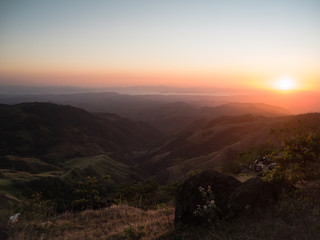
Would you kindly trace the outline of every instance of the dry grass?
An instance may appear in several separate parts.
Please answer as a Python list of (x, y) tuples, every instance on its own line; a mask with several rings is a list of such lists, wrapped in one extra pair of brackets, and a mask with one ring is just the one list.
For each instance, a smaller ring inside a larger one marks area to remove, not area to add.
[(94, 211), (92, 210), (76, 213), (69, 213), (46, 219), (42, 221), (36, 220), (29, 222), (22, 220), (11, 226), (9, 239), (13, 240), (56, 239), (62, 240), (65, 239), (71, 240), (80, 239), (86, 240), (93, 239), (116, 240), (156, 240), (235, 240), (320, 240), (320, 188), (309, 188), (298, 192), (293, 195), (289, 195), (273, 205), (269, 206), (262, 211), (254, 212), (250, 215), (246, 215), (233, 219), (227, 221), (223, 220), (216, 222), (212, 225), (204, 225), (196, 227), (186, 226), (174, 229), (174, 207), (165, 207), (155, 210), (144, 210), (125, 205), (113, 206), (109, 208)]
[(11, 234), (9, 239), (13, 240), (44, 239), (66, 239), (70, 240), (77, 239), (107, 239), (135, 239), (148, 240), (157, 238), (166, 232), (174, 228), (173, 222), (174, 220), (174, 208), (170, 207), (157, 210), (144, 210), (124, 205), (114, 206), (109, 208), (98, 210), (89, 210), (78, 213), (68, 213), (42, 221), (37, 221), (25, 222), (22, 220), (10, 229)]

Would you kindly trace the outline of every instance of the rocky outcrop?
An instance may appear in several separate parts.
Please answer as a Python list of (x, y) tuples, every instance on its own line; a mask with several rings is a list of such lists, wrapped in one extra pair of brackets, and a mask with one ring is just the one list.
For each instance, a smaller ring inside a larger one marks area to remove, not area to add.
[(280, 186), (275, 183), (263, 181), (262, 179), (257, 177), (258, 178), (252, 178), (248, 180), (240, 186), (230, 195), (229, 200), (230, 206), (229, 204), (230, 216), (236, 216), (242, 214), (252, 213), (252, 211), (262, 210), (269, 204), (275, 202), (279, 199), (281, 191)]
[(282, 193), (294, 190), (294, 186), (283, 183), (267, 182), (258, 177), (250, 179), (244, 183), (242, 183), (233, 177), (225, 175), (213, 170), (208, 170), (193, 176), (184, 181), (178, 188), (176, 194), (176, 202), (175, 225), (188, 224), (196, 225), (202, 223), (206, 219), (194, 213), (198, 206), (204, 206), (207, 204), (200, 193), (199, 188), (200, 186), (206, 189), (209, 185), (211, 187), (216, 209), (215, 213), (217, 218), (231, 218), (255, 213), (267, 209), (268, 205), (275, 202), (280, 198)]
[(180, 185), (177, 190), (176, 195), (175, 225), (184, 224), (196, 224), (201, 223), (202, 219), (194, 215), (193, 212), (197, 209), (197, 205), (203, 205), (204, 201), (202, 196), (199, 191), (199, 186), (206, 188), (209, 186), (212, 188), (215, 203), (221, 214), (226, 214), (228, 211), (228, 200), (231, 194), (237, 189), (242, 183), (233, 177), (225, 175), (213, 170), (208, 170), (193, 176), (189, 178)]
[(0, 239), (3, 239), (4, 240), (8, 238), (8, 230), (3, 227), (0, 227)]

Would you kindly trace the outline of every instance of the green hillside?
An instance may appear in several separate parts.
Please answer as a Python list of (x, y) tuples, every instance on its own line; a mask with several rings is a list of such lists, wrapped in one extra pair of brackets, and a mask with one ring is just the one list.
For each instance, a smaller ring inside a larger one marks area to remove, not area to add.
[(107, 175), (110, 176), (110, 182), (118, 184), (127, 180), (135, 176), (136, 175), (129, 166), (119, 162), (105, 155), (97, 155), (97, 156), (82, 158), (76, 158), (66, 161), (63, 165), (64, 172), (61, 177), (67, 181), (73, 181), (82, 179), (86, 176), (94, 176), (98, 178), (103, 178)]

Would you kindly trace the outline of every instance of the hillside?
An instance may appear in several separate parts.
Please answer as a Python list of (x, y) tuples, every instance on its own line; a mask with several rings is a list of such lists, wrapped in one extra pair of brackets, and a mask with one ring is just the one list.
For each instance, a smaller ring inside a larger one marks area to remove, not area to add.
[(0, 133), (3, 137), (0, 141), (0, 156), (11, 155), (15, 155), (23, 157), (35, 157), (40, 158), (44, 161), (51, 162), (63, 161), (71, 158), (91, 156), (106, 153), (118, 158), (124, 160), (131, 151), (151, 146), (156, 143), (161, 139), (161, 134), (156, 130), (145, 123), (134, 121), (117, 116), (113, 114), (94, 114), (81, 109), (69, 106), (59, 105), (48, 103), (25, 103), (16, 105), (0, 105)]
[[(313, 113), (294, 116), (281, 116), (282, 109), (262, 104), (228, 104), (215, 107), (196, 108), (181, 102), (166, 104), (171, 106), (158, 111), (154, 108), (150, 108), (148, 121), (158, 124), (166, 119), (168, 125), (176, 121), (170, 128), (178, 126), (182, 129), (175, 134), (165, 138), (156, 130), (147, 123), (131, 120), (112, 113), (91, 113), (79, 108), (48, 103), (26, 103), (14, 105), (0, 105), (0, 132), (3, 137), (0, 141), (0, 196), (3, 203), (0, 207), (0, 235), (3, 228), (7, 235), (6, 221), (10, 215), (20, 211), (23, 215), (21, 224), (13, 225), (17, 235), (10, 233), (11, 238), (39, 237), (38, 233), (51, 239), (74, 236), (78, 239), (100, 239), (103, 235), (107, 239), (124, 239), (128, 238), (151, 239), (154, 235), (162, 239), (173, 239), (184, 235), (188, 239), (204, 239), (213, 232), (205, 228), (202, 236), (202, 229), (190, 232), (179, 229), (173, 230), (173, 210), (172, 206), (177, 185), (181, 180), (197, 171), (211, 168), (221, 170), (238, 159), (239, 153), (247, 152), (256, 147), (264, 146), (270, 138), (270, 129), (279, 129), (287, 123), (294, 125), (300, 120), (309, 125), (320, 125), (320, 113)], [(236, 230), (237, 226), (243, 229), (246, 224), (237, 223), (230, 225), (236, 235), (228, 231), (229, 224), (216, 231), (221, 236), (240, 236), (243, 232)], [(108, 221), (104, 228), (94, 226), (98, 224), (93, 217), (105, 222), (104, 213), (114, 217), (115, 222)], [(106, 205), (110, 203), (120, 204), (107, 209), (92, 211), (88, 209)], [(282, 220), (274, 223), (281, 231), (291, 224), (287, 222), (283, 229)], [(87, 209), (71, 217), (65, 211), (77, 211)], [(157, 209), (146, 211), (121, 205), (123, 203), (144, 209)], [(179, 117), (189, 116), (179, 126)], [(90, 205), (89, 199), (96, 198), (95, 205)], [(160, 222), (167, 224), (164, 228), (157, 228)], [(275, 219), (276, 209), (268, 219)], [(267, 226), (267, 222), (261, 221), (257, 225)], [(131, 223), (132, 219), (139, 221), (139, 225)], [(258, 232), (254, 232), (249, 236), (260, 236)], [(301, 212), (293, 216), (297, 219), (301, 216)], [(129, 211), (138, 215), (131, 218)], [(76, 205), (77, 201), (87, 201), (82, 204)], [(78, 221), (76, 225), (72, 224), (75, 217)], [(247, 224), (252, 224), (252, 219), (247, 219)], [(249, 111), (253, 114), (240, 115)], [(39, 213), (41, 220), (35, 220)], [(318, 212), (311, 213), (317, 218)], [(182, 126), (192, 121), (186, 128)], [(63, 228), (63, 224), (68, 224), (68, 228)], [(8, 201), (13, 202), (14, 209)], [(114, 225), (118, 230), (112, 231)], [(34, 225), (30, 225), (31, 218)], [(310, 236), (318, 231), (314, 230)], [(43, 209), (44, 215), (40, 214)]]
[[(58, 208), (70, 207), (71, 201), (75, 199), (74, 192), (79, 181), (85, 181), (88, 176), (95, 177), (99, 180), (108, 176), (109, 180), (104, 187), (109, 189), (114, 188), (121, 183), (141, 178), (132, 169), (132, 159), (148, 150), (162, 140), (162, 135), (156, 130), (144, 122), (133, 121), (110, 113), (96, 114), (74, 107), (49, 103), (24, 103), (15, 105), (0, 105), (0, 132), (1, 136), (0, 145), (0, 192), (10, 197), (21, 199), (30, 198), (36, 193), (41, 193), (45, 199), (53, 200)], [(4, 210), (0, 205), (0, 211)]]
[(246, 152), (254, 148), (266, 145), (267, 141), (271, 139), (270, 130), (282, 128), (286, 123), (296, 124), (298, 120), (302, 120), (308, 124), (313, 125), (319, 125), (320, 121), (320, 113), (281, 117), (259, 117), (250, 115), (236, 116), (226, 116), (214, 119), (207, 118), (195, 121), (182, 131), (168, 139), (162, 146), (152, 151), (138, 159), (137, 162), (140, 166), (143, 172), (147, 172), (151, 175), (156, 175), (159, 181), (163, 182), (167, 182), (180, 180), (190, 172), (195, 170), (211, 168), (216, 169), (222, 169), (230, 163), (237, 160), (239, 153)]
[(126, 181), (126, 180), (131, 179), (136, 175), (129, 166), (123, 163), (116, 161), (105, 155), (97, 155), (97, 156), (82, 158), (74, 158), (66, 161), (63, 165), (64, 172), (61, 177), (68, 182), (76, 181), (80, 181), (87, 176), (94, 176), (101, 179), (107, 174), (110, 178), (109, 184), (119, 184)]
[(234, 116), (247, 114), (251, 114), (257, 116), (271, 117), (278, 116), (288, 115), (289, 113), (288, 111), (280, 107), (262, 103), (247, 103), (231, 102), (233, 103), (229, 103), (220, 105), (213, 107), (203, 107), (201, 110), (201, 115), (205, 117), (216, 118), (216, 117), (225, 116)]
[(247, 114), (251, 114), (257, 116), (271, 117), (288, 115), (288, 111), (282, 108), (265, 104), (255, 103), (230, 103), (219, 105), (214, 107), (206, 106), (198, 106), (182, 102), (172, 102), (146, 108), (143, 108), (138, 111), (136, 115), (133, 114), (129, 115), (130, 118), (137, 119), (144, 121), (168, 135), (181, 131), (191, 123), (196, 120), (204, 118), (217, 118), (223, 116), (235, 116)]
[[(17, 171), (23, 170), (32, 174), (44, 172), (62, 171), (66, 179), (84, 177), (91, 174), (100, 177), (113, 169), (117, 169), (119, 160), (123, 165), (119, 168), (124, 171), (121, 176), (134, 176), (134, 172), (123, 170), (131, 166), (140, 174), (148, 176), (156, 176), (161, 181), (175, 181), (181, 179), (191, 171), (199, 169), (212, 168), (222, 169), (229, 163), (237, 159), (239, 153), (248, 151), (252, 148), (265, 144), (270, 137), (269, 133), (270, 129), (281, 127), (285, 122), (300, 118), (319, 119), (317, 114), (296, 116), (278, 117), (286, 112), (283, 109), (265, 104), (233, 103), (212, 107), (193, 107), (187, 103), (177, 102), (139, 110), (140, 117), (168, 133), (184, 129), (162, 141), (162, 134), (146, 123), (127, 119), (112, 113), (91, 113), (75, 107), (48, 103), (25, 103), (14, 105), (0, 105), (0, 132), (3, 137), (0, 141), (0, 148), (1, 166), (5, 169), (11, 168)], [(190, 122), (187, 128), (182, 127)], [(107, 171), (97, 169), (109, 169)], [(250, 113), (250, 115), (240, 115)]]

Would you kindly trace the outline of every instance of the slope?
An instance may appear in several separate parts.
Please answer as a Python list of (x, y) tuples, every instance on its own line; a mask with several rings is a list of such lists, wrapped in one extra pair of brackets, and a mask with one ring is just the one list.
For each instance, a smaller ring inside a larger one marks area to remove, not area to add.
[(280, 128), (287, 122), (294, 124), (299, 120), (303, 120), (312, 125), (319, 125), (320, 121), (320, 113), (281, 117), (258, 117), (250, 115), (236, 116), (226, 116), (215, 119), (209, 119), (197, 120), (191, 124), (184, 130), (170, 138), (160, 147), (150, 152), (137, 160), (143, 172), (147, 172), (151, 175), (156, 175), (160, 182), (178, 181), (191, 171), (210, 168), (221, 169), (227, 164), (237, 159), (239, 153), (248, 151), (253, 148), (265, 145), (270, 138), (270, 130)]
[(63, 168), (65, 169), (65, 173), (61, 177), (65, 180), (69, 182), (80, 180), (87, 176), (94, 176), (101, 179), (108, 175), (112, 184), (119, 184), (129, 179), (133, 178), (136, 174), (131, 170), (129, 166), (123, 163), (118, 162), (111, 158), (105, 155), (98, 155), (93, 157), (81, 158), (77, 158), (71, 159), (67, 161), (63, 164)]
[(24, 103), (12, 106), (6, 105), (0, 105), (0, 133), (2, 137), (0, 140), (0, 156), (11, 155), (15, 155), (25, 157), (36, 157), (42, 160), (53, 163), (59, 161), (63, 161), (70, 158), (92, 156), (104, 153), (110, 154), (118, 159), (125, 159), (131, 151), (151, 146), (156, 143), (161, 139), (161, 134), (146, 123), (134, 121), (117, 116), (113, 114), (94, 114), (78, 108), (48, 103)]

